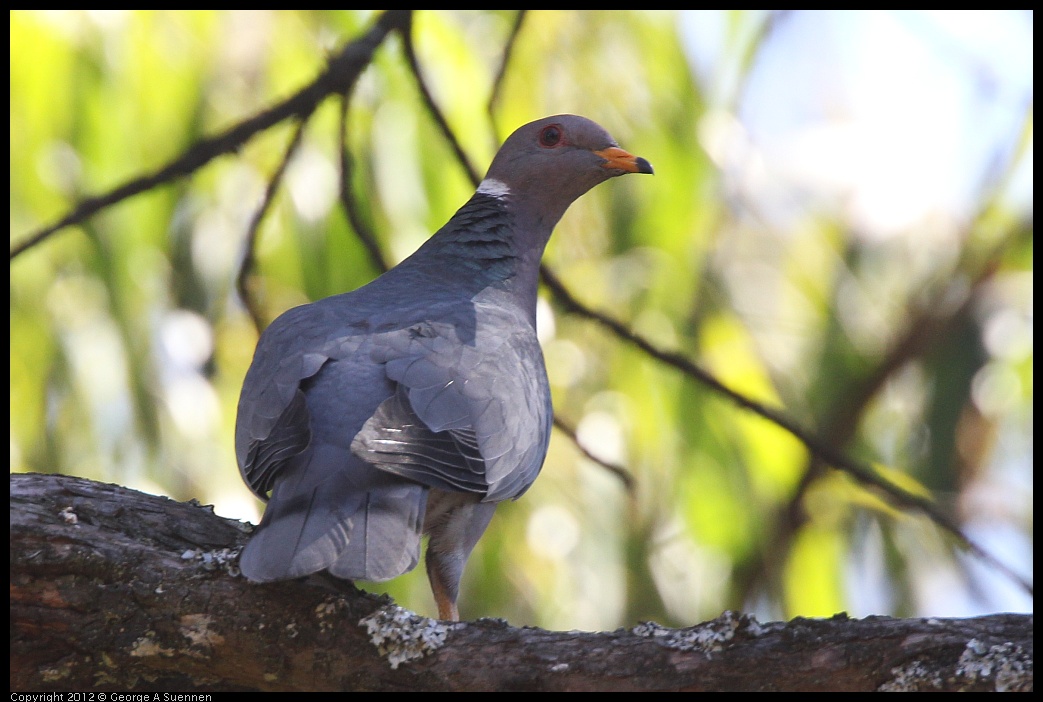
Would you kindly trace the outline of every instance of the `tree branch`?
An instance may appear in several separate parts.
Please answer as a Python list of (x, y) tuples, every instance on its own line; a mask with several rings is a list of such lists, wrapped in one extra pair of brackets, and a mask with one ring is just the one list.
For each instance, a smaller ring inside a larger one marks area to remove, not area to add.
[(353, 187), (354, 161), (348, 142), (348, 115), (350, 104), (351, 90), (342, 96), (342, 100), (338, 140), (340, 159), (340, 200), (350, 224), (356, 235), (363, 245), (375, 269), (380, 273), (386, 272), (391, 267), (381, 250), (375, 234), (362, 218), (360, 205), (355, 196)]
[(246, 539), (246, 525), (215, 516), (209, 508), (72, 477), (53, 475), (11, 475), (11, 690), (215, 691), (230, 690), (700, 690), (1032, 690), (1033, 616), (1004, 614), (968, 619), (831, 618), (767, 624), (730, 612), (696, 627), (672, 630), (649, 623), (605, 633), (563, 632), (513, 628), (500, 619), (453, 624), (425, 619), (342, 583), (336, 593), (314, 580), (255, 585), (238, 576), (235, 555)]
[(411, 11), (386, 11), (367, 33), (347, 45), (329, 61), (325, 70), (311, 83), (286, 100), (212, 137), (199, 140), (180, 156), (153, 173), (135, 178), (105, 194), (89, 197), (76, 205), (73, 210), (57, 221), (31, 234), (10, 250), (11, 260), (40, 243), (59, 230), (82, 221), (103, 209), (162, 184), (193, 173), (220, 155), (237, 151), (256, 134), (290, 117), (296, 117), (303, 120), (329, 95), (346, 92), (369, 63), (373, 53), (390, 31), (408, 24)]
[(500, 95), (507, 68), (523, 24), (527, 10), (518, 10), (510, 33), (501, 55), (501, 59), (493, 81), (487, 106), (487, 111), (491, 120), (495, 120), (495, 111), (498, 105)]
[(425, 105), (443, 134), (456, 156), (459, 162), (465, 169), (473, 185), (477, 186), (480, 181), (480, 174), (470, 161), (458, 140), (449, 125), (447, 120), (437, 104), (423, 77), (422, 71), (416, 56), (412, 36), (412, 26), (411, 22), (400, 27), (399, 32), (402, 38), (408, 65), (416, 80), (419, 91)]
[(286, 149), (283, 157), (271, 178), (261, 202), (250, 221), (244, 246), (244, 252), (236, 279), (236, 285), (240, 298), (248, 312), (258, 333), (262, 332), (266, 325), (259, 302), (256, 298), (256, 290), (251, 290), (256, 280), (253, 274), (256, 265), (255, 248), (260, 225), (268, 211), (284, 175), (289, 162), (299, 146), (307, 121), (303, 118), (299, 123)]
[(620, 480), (629, 494), (633, 496), (636, 487), (636, 483), (631, 472), (624, 466), (602, 459), (594, 454), (580, 442), (575, 429), (568, 421), (555, 414), (553, 421), (554, 426), (566, 436), (588, 460), (592, 461), (606, 469)]

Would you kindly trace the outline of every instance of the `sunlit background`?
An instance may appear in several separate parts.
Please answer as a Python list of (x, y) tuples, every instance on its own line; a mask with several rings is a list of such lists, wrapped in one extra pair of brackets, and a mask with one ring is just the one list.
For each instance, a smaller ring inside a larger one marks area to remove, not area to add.
[[(1027, 12), (528, 12), (491, 114), (486, 107), (515, 12), (417, 11), (413, 36), (425, 78), (472, 161), (484, 169), (501, 140), (522, 122), (558, 112), (582, 113), (608, 127), (623, 147), (652, 161), (656, 177), (614, 179), (576, 203), (557, 229), (544, 259), (582, 302), (610, 315), (664, 350), (679, 351), (740, 392), (790, 415), (913, 492), (928, 491), (974, 540), (1025, 579), (1033, 574), (1032, 425), (1032, 14)], [(1009, 577), (961, 550), (922, 514), (903, 512), (839, 472), (812, 468), (800, 442), (586, 320), (563, 312), (548, 294), (541, 301), (539, 322), (556, 409), (591, 453), (631, 471), (635, 492), (556, 432), (541, 478), (519, 502), (503, 505), (468, 567), (460, 612), (559, 629), (609, 629), (647, 619), (691, 625), (732, 607), (770, 619), (833, 615), (957, 616), (1032, 609), (1032, 598)], [(257, 336), (234, 287), (248, 224), (293, 131), (284, 123), (186, 178), (119, 204), (15, 258), (11, 264), (11, 470), (67, 473), (214, 505), (218, 514), (257, 522), (261, 506), (239, 481), (232, 440), (238, 394)], [(16, 11), (11, 13), (11, 245), (65, 214), (75, 201), (161, 167), (192, 144), (287, 97), (316, 76), (329, 53), (366, 30), (372, 12)], [(397, 37), (386, 41), (351, 99), (348, 142), (358, 167), (353, 186), (389, 260), (405, 258), (468, 197), (473, 187), (421, 102)], [(294, 305), (358, 287), (377, 275), (339, 205), (338, 101), (329, 99), (311, 121), (259, 238), (260, 301), (269, 318)], [(390, 583), (367, 585), (426, 615), (435, 611), (422, 568)]]

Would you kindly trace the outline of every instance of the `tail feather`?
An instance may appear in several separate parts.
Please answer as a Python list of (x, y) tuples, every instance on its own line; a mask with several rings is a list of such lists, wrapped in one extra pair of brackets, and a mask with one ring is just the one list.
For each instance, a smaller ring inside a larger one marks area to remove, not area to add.
[(428, 488), (383, 472), (361, 461), (337, 447), (313, 447), (299, 456), (299, 466), (288, 467), (285, 478), (276, 487), (257, 531), (245, 548), (240, 559), (241, 572), (251, 581), (266, 582), (302, 577), (326, 569), (334, 576), (349, 579), (386, 580), (411, 570), (419, 561), (420, 541)]
[(357, 538), (349, 541), (329, 570), (332, 575), (345, 579), (388, 580), (413, 569), (418, 564), (420, 553), (420, 540), (428, 489), (416, 484), (404, 483), (397, 486), (371, 492), (366, 495), (364, 505), (356, 512), (352, 532)]

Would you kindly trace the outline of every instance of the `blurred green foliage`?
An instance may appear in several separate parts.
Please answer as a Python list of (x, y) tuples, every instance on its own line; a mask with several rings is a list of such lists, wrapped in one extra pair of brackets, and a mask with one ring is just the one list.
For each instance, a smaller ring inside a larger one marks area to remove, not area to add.
[[(734, 389), (788, 414), (915, 489), (925, 486), (975, 534), (1004, 534), (987, 542), (1012, 565), (1029, 572), (1019, 553), (1031, 552), (1031, 342), (1020, 332), (1031, 312), (1032, 216), (984, 201), (974, 222), (918, 242), (915, 233), (883, 240), (856, 237), (840, 216), (810, 208), (785, 229), (754, 215), (730, 189), (704, 146), (708, 114), (734, 113), (773, 16), (729, 12), (715, 74), (736, 87), (711, 103), (684, 51), (675, 13), (532, 11), (526, 16), (490, 118), (486, 103), (516, 14), (505, 11), (418, 11), (412, 31), (424, 78), (472, 162), (483, 168), (512, 128), (546, 114), (573, 112), (599, 120), (626, 149), (653, 161), (656, 177), (613, 180), (577, 202), (560, 224), (544, 259), (576, 296), (664, 349), (681, 351)], [(469, 565), (460, 604), (463, 617), (491, 616), (553, 628), (609, 629), (644, 619), (688, 625), (735, 607), (769, 618), (854, 614), (950, 614), (938, 588), (961, 588), (986, 609), (1018, 607), (1001, 598), (923, 515), (902, 513), (840, 473), (813, 467), (801, 442), (585, 320), (558, 311), (548, 296), (539, 318), (556, 408), (594, 455), (625, 465), (637, 481), (634, 494), (556, 431), (542, 476), (523, 500), (503, 505)], [(232, 439), (238, 393), (257, 335), (234, 290), (247, 225), (293, 131), (285, 122), (193, 174), (108, 208), (19, 256), (11, 264), (11, 470), (68, 473), (216, 505), (219, 514), (257, 520), (259, 506), (239, 480)], [(74, 202), (161, 167), (192, 144), (289, 96), (323, 70), (325, 56), (366, 29), (375, 15), (362, 11), (14, 11), (11, 17), (11, 245), (66, 213)], [(421, 101), (396, 35), (382, 45), (351, 98), (347, 142), (357, 164), (352, 186), (388, 260), (406, 257), (468, 198), (473, 186)], [(259, 298), (270, 319), (290, 306), (362, 286), (377, 274), (338, 202), (340, 103), (331, 98), (313, 116), (258, 237)], [(392, 582), (369, 586), (424, 614), (434, 611), (422, 567)], [(926, 311), (945, 319), (892, 369), (887, 356)]]

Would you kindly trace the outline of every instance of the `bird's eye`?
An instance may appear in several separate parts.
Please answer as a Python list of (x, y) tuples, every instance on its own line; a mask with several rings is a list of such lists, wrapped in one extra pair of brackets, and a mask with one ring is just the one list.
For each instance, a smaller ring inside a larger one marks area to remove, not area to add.
[(538, 138), (540, 146), (547, 148), (552, 148), (559, 145), (562, 140), (562, 129), (557, 125), (549, 125), (541, 130)]

